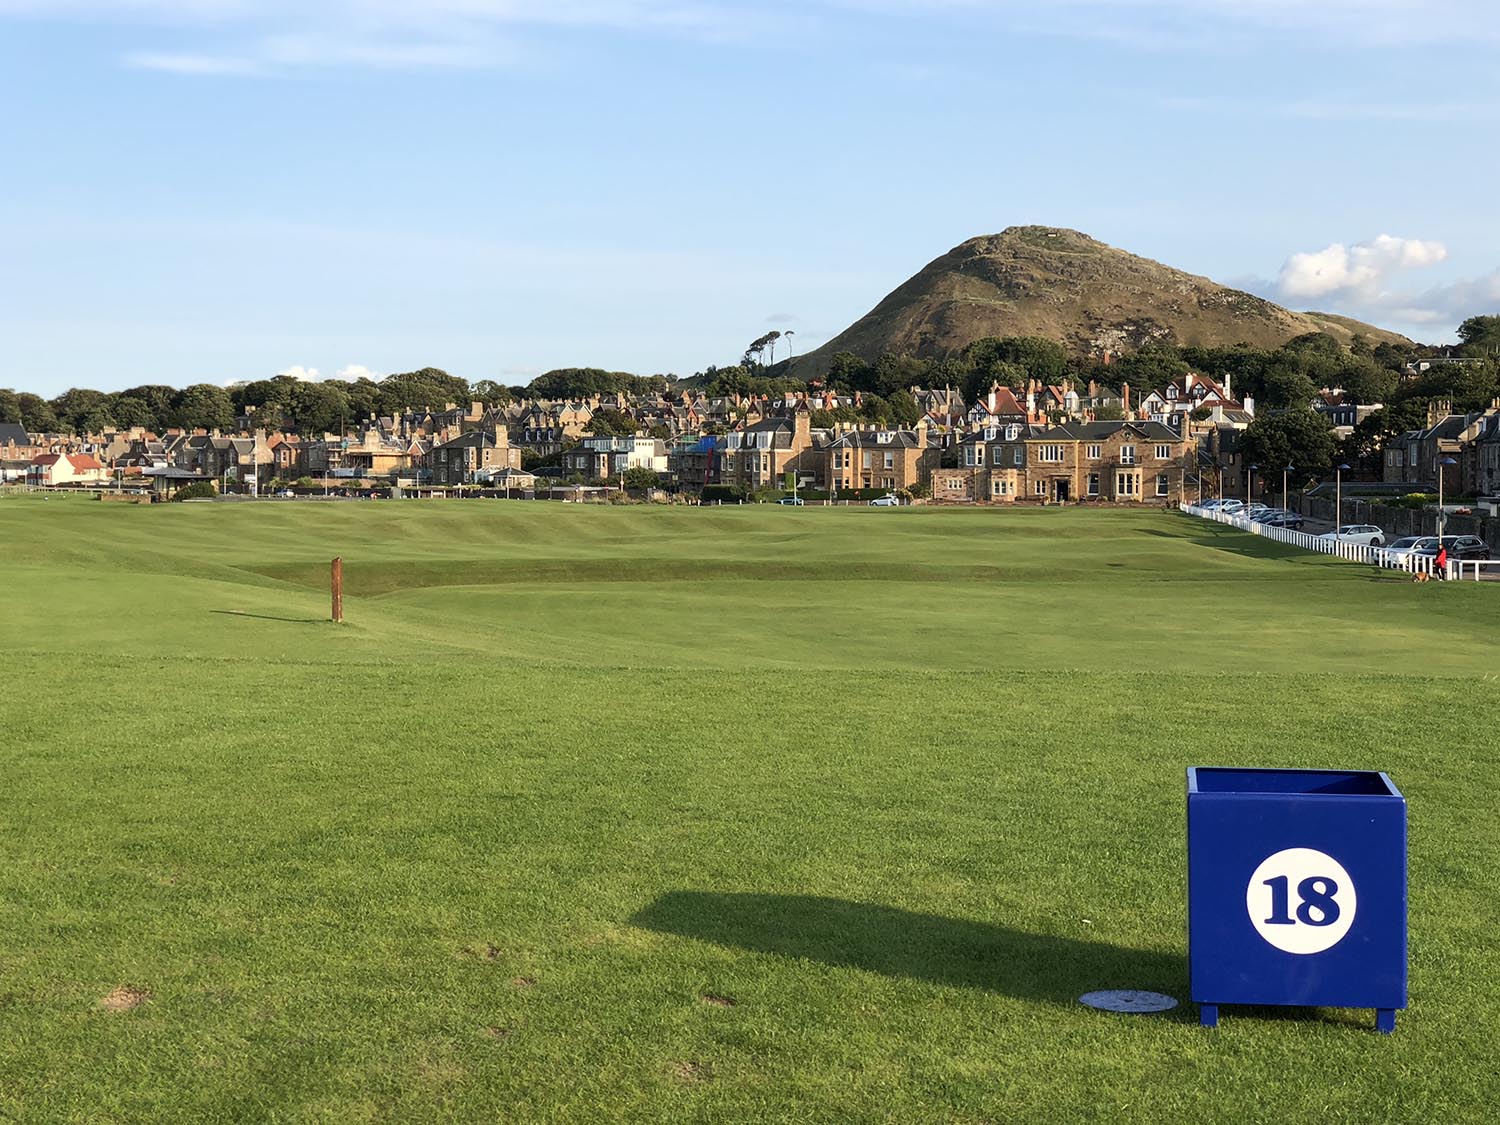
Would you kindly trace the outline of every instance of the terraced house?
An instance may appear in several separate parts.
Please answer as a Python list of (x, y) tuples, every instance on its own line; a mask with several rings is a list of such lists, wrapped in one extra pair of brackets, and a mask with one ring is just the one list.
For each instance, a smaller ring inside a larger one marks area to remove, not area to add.
[(735, 484), (748, 491), (776, 486), (782, 483), (787, 472), (797, 472), (799, 480), (813, 481), (815, 475), (814, 452), (810, 411), (800, 407), (788, 417), (773, 417), (749, 424), (727, 434), (722, 455), (721, 480), (727, 484)]
[(925, 426), (914, 430), (867, 429), (848, 431), (834, 437), (827, 446), (828, 469), (825, 477), (835, 489), (902, 489), (928, 483), (940, 452), (929, 440)]
[(951, 501), (980, 500), (1011, 502), (1028, 494), (1026, 486), (1026, 442), (1047, 432), (1047, 427), (1039, 424), (1012, 422), (1002, 426), (987, 426), (962, 438), (959, 444), (959, 464), (957, 468), (943, 471), (934, 479), (934, 499)]

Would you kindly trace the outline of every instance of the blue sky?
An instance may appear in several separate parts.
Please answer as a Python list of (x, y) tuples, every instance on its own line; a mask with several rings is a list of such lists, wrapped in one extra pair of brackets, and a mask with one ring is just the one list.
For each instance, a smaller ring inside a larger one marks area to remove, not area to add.
[(1024, 222), (1075, 227), (1121, 247), (1303, 307), (1345, 312), (1440, 341), (1469, 313), (1500, 312), (1500, 225), (1497, 221), (1500, 14), (1488, 0), (744, 0), (0, 0), (0, 384), (36, 391), (261, 378), (284, 370), (381, 373), (432, 364), (468, 378), (522, 382), (553, 366), (584, 365), (681, 374), (731, 360), (768, 327), (794, 330), (800, 352), (835, 334), (925, 263), (966, 238)]

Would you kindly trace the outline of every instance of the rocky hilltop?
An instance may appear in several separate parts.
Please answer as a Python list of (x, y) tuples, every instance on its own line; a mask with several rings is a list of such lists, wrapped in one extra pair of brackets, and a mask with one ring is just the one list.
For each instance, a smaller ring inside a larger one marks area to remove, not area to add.
[(796, 374), (817, 374), (837, 352), (850, 352), (872, 361), (884, 352), (936, 359), (957, 351), (977, 339), (992, 336), (1040, 336), (1061, 342), (1080, 354), (1123, 353), (1156, 342), (1203, 346), (1226, 346), (1242, 343), (1270, 349), (1307, 332), (1324, 331), (1347, 343), (1358, 332), (1378, 341), (1409, 343), (1405, 337), (1339, 316), (1291, 311), (1269, 301), (1107, 245), (1075, 230), (1023, 225), (967, 241), (929, 264), (836, 338), (795, 362)]

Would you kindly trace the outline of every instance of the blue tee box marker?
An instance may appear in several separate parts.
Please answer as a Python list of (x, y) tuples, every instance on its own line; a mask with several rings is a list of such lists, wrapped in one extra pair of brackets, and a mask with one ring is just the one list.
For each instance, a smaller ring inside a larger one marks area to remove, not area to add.
[(1379, 1030), (1394, 1031), (1396, 1011), (1407, 1006), (1407, 801), (1384, 772), (1194, 767), (1187, 770), (1188, 934), (1191, 993), (1204, 1026), (1216, 1026), (1220, 1004), (1366, 1007), (1376, 1009)]

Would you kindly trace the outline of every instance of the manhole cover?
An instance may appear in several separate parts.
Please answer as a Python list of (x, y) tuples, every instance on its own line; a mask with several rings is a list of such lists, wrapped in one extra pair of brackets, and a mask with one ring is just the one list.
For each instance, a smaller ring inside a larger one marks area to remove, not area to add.
[(1105, 990), (1088, 993), (1079, 998), (1082, 1003), (1093, 1008), (1105, 1011), (1138, 1014), (1166, 1011), (1177, 1007), (1177, 1000), (1161, 993), (1133, 990)]

